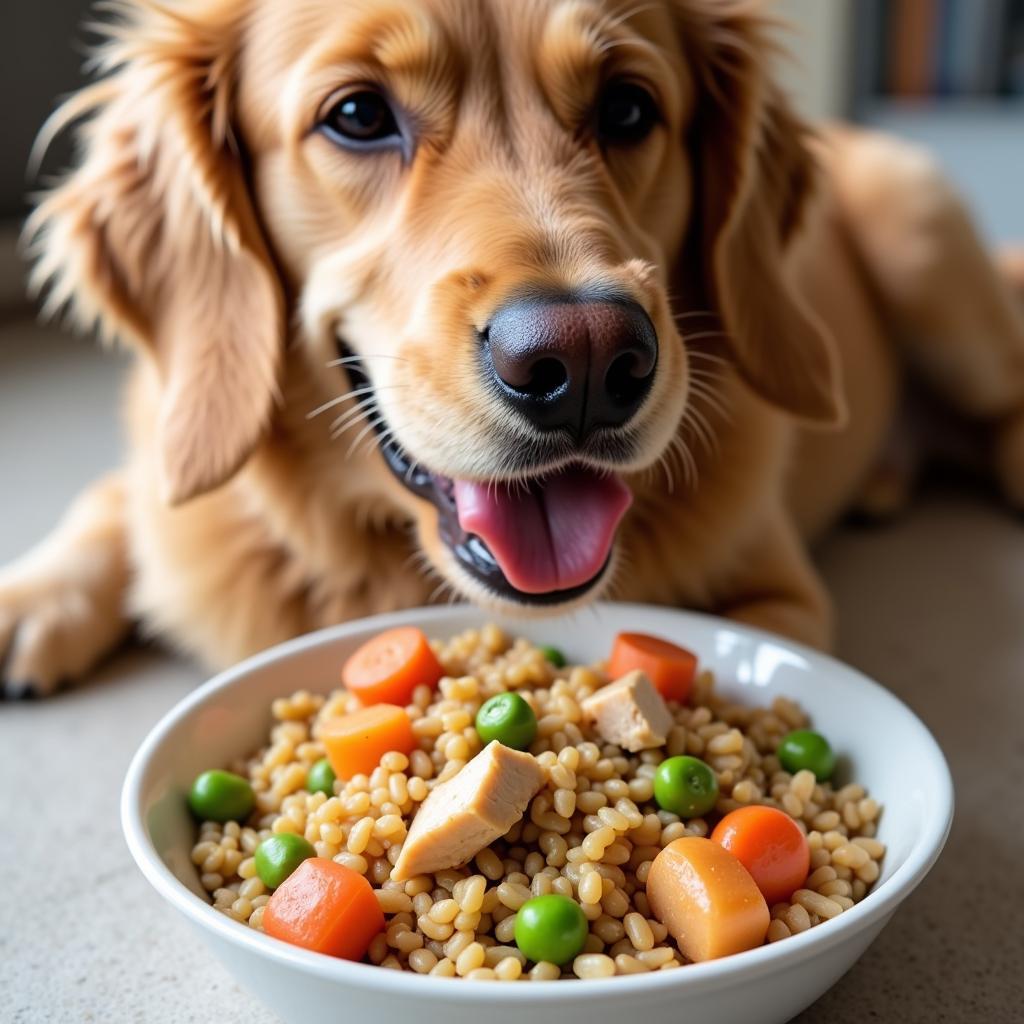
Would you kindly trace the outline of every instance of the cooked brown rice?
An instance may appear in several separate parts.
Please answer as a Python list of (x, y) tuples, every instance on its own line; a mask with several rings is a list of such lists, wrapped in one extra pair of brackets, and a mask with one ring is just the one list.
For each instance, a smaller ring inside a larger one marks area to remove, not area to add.
[[(780, 807), (806, 831), (811, 851), (811, 874), (789, 902), (772, 906), (767, 942), (774, 942), (838, 916), (862, 899), (878, 876), (885, 847), (874, 837), (880, 808), (859, 784), (819, 784), (808, 770), (792, 775), (782, 770), (774, 752), (785, 733), (809, 724), (799, 706), (780, 696), (766, 709), (730, 703), (716, 696), (709, 672), (699, 675), (687, 705), (669, 704), (675, 722), (664, 748), (630, 755), (592, 735), (581, 717), (580, 702), (607, 681), (601, 666), (554, 668), (537, 647), (489, 625), (432, 646), (446, 672), (437, 689), (418, 687), (408, 711), (421, 747), (410, 755), (389, 752), (371, 775), (336, 782), (333, 798), (304, 789), (309, 767), (324, 755), (318, 732), (323, 719), (358, 709), (358, 701), (339, 689), (326, 698), (302, 690), (273, 702), (269, 743), (248, 760), (229, 766), (252, 781), (257, 807), (247, 824), (203, 822), (191, 855), (216, 909), (259, 930), (269, 894), (256, 872), (252, 853), (270, 833), (294, 832), (306, 836), (317, 852), (367, 876), (376, 891), (388, 925), (371, 943), (367, 959), (381, 966), (439, 976), (507, 980), (603, 977), (677, 968), (687, 962), (649, 908), (644, 888), (652, 860), (665, 845), (685, 835), (706, 836), (720, 816), (747, 803)], [(532, 705), (539, 723), (532, 751), (546, 770), (549, 782), (532, 800), (524, 818), (468, 865), (396, 882), (389, 878), (412, 818), (433, 785), (454, 776), (482, 747), (473, 722), (483, 700), (514, 688)], [(528, 898), (554, 891), (578, 900), (591, 926), (584, 952), (564, 968), (541, 962), (529, 968), (513, 937), (515, 912)], [(684, 753), (704, 758), (717, 774), (721, 795), (711, 816), (683, 821), (653, 803), (653, 776), (660, 760)]]

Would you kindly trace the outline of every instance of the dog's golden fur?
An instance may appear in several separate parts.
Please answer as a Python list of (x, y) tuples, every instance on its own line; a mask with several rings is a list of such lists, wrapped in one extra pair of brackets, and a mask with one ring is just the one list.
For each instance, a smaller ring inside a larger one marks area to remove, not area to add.
[[(924, 156), (890, 139), (832, 127), (810, 133), (771, 82), (770, 26), (756, 4), (739, 0), (360, 0), (134, 0), (126, 2), (102, 57), (107, 75), (68, 104), (63, 120), (85, 116), (80, 166), (41, 203), (29, 227), (48, 301), (138, 350), (127, 413), (131, 450), (126, 466), (82, 498), (58, 532), (0, 577), (0, 657), (7, 650), (6, 679), (44, 689), (87, 670), (137, 620), (212, 664), (224, 664), (294, 634), (348, 618), (431, 600), (439, 577), (457, 594), (485, 598), (440, 542), (434, 509), (394, 481), (362, 423), (352, 397), (333, 408), (356, 427), (332, 441), (331, 414), (309, 416), (348, 390), (343, 369), (333, 364), (339, 334), (367, 363), (385, 424), (416, 459), (449, 476), (495, 479), (518, 436), (478, 380), (471, 336), (505, 297), (524, 286), (614, 285), (643, 305), (659, 332), (658, 376), (633, 428), (642, 443), (626, 471), (636, 499), (620, 531), (607, 595), (709, 609), (825, 647), (832, 631), (827, 600), (804, 547), (868, 486), (899, 401), (903, 367), (913, 365), (959, 410), (996, 426), (997, 471), (1014, 500), (1024, 500), (1024, 327), (1010, 290), (981, 246), (959, 202)], [(416, 155), (344, 153), (312, 129), (323, 106), (349, 82), (382, 81), (417, 118)], [(601, 80), (612, 72), (641, 78), (659, 98), (664, 122), (641, 146), (607, 153), (580, 134)]]

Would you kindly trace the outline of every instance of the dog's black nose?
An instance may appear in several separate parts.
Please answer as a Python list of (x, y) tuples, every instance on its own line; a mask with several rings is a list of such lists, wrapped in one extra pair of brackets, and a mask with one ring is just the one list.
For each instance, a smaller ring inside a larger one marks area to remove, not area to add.
[(485, 359), (505, 400), (542, 430), (565, 429), (581, 440), (599, 427), (620, 427), (637, 411), (650, 389), (657, 361), (657, 336), (650, 318), (639, 304), (628, 299), (555, 295), (542, 297), (530, 296), (509, 301), (494, 314), (486, 333)]

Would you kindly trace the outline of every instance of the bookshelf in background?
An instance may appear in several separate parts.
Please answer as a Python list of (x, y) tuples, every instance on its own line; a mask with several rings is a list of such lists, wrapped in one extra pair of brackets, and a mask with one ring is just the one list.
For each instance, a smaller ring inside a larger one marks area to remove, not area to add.
[(854, 95), (857, 105), (887, 98), (907, 100), (1024, 98), (1024, 0), (856, 0), (855, 76)]
[(852, 30), (847, 41), (852, 50), (848, 114), (853, 120), (903, 137), (929, 148), (970, 203), (986, 236), (995, 243), (1024, 241), (1024, 207), (1018, 182), (1024, 181), (1024, 0), (852, 0)]

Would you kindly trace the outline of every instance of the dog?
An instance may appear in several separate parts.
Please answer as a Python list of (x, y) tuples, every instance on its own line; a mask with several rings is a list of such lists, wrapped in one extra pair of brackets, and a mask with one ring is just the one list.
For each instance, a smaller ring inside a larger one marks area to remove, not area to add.
[(0, 575), (0, 642), (7, 693), (41, 692), (86, 674), (136, 623), (212, 665), (223, 665), (302, 632), (356, 617), (456, 596), (501, 612), (546, 614), (605, 596), (709, 610), (826, 649), (833, 633), (828, 599), (807, 546), (857, 502), (898, 505), (902, 488), (883, 458), (910, 373), (990, 433), (993, 468), (1011, 503), (1024, 505), (1024, 327), (1020, 265), (1001, 268), (980, 241), (961, 202), (927, 156), (901, 142), (848, 127), (804, 125), (772, 79), (775, 25), (757, 3), (731, 0), (125, 0), (107, 25), (99, 78), (63, 106), (44, 136), (78, 123), (80, 162), (39, 204), (26, 229), (48, 311), (69, 307), (77, 322), (137, 352), (125, 405), (130, 451), (124, 466), (83, 493), (50, 538)]

